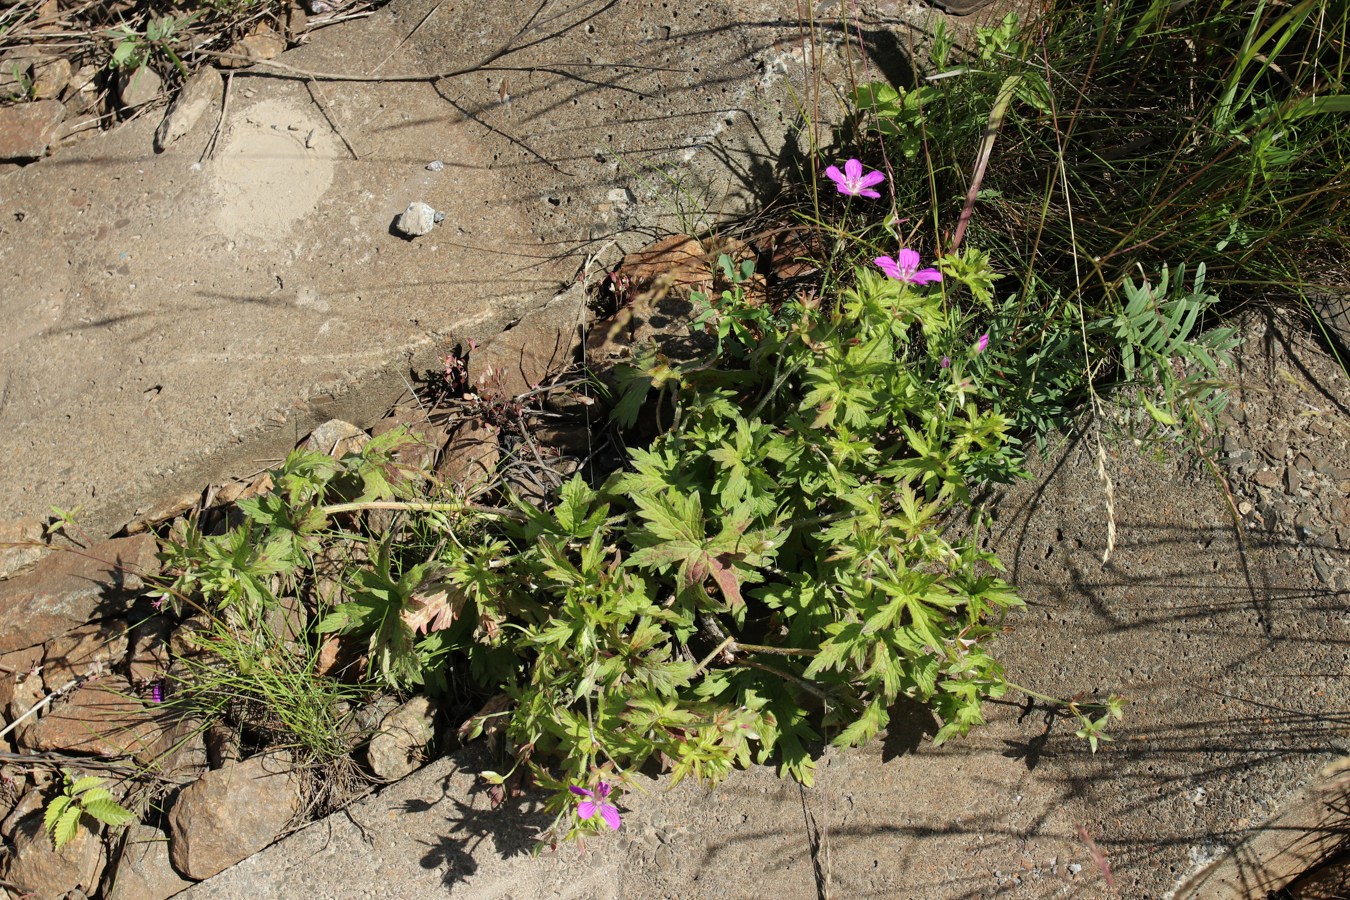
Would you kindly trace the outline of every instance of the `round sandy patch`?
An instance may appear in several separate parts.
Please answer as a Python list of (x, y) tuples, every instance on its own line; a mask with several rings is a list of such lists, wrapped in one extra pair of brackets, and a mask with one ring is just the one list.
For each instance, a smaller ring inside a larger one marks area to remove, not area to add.
[(212, 187), (220, 202), (215, 215), (222, 230), (228, 237), (281, 238), (297, 222), (313, 212), (333, 179), (337, 148), (327, 124), (320, 117), (273, 99), (248, 108), (233, 121), (212, 166)]

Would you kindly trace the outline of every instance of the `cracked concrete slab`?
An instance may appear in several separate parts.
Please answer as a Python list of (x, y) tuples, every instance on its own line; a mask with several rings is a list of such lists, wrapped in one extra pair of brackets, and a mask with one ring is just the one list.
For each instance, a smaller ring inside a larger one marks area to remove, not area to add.
[[(277, 460), (313, 425), (333, 415), (370, 421), (403, 387), (409, 372), (431, 368), (452, 343), (487, 337), (573, 281), (592, 252), (615, 258), (661, 229), (694, 230), (753, 208), (770, 190), (800, 136), (792, 92), (837, 55), (839, 30), (820, 29), (821, 44), (804, 51), (794, 3), (778, 0), (736, 4), (690, 0), (599, 0), (446, 6), (430, 0), (398, 0), (365, 20), (326, 30), (280, 59), (283, 69), (257, 68), (229, 76), (224, 115), (214, 109), (161, 155), (152, 151), (158, 115), (147, 115), (0, 180), (0, 454), (7, 460), (0, 505), (10, 517), (83, 506), (83, 523), (91, 532), (112, 532), (141, 511), (223, 475), (248, 473)], [(394, 219), (413, 199), (429, 203), (447, 216), (435, 232), (411, 242), (390, 231)], [(392, 77), (469, 69), (519, 33), (513, 49), (477, 71), (430, 81), (343, 81), (327, 76), (372, 73)]]

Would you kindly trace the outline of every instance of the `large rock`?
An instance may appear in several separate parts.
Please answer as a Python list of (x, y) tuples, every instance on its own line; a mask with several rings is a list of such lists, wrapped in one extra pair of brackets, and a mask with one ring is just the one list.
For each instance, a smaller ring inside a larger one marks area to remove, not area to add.
[(300, 804), (299, 778), (292, 769), (288, 754), (257, 756), (204, 774), (180, 793), (169, 814), (170, 852), (174, 867), (188, 878), (204, 880), (269, 845), (298, 811)]
[(171, 866), (168, 839), (161, 830), (139, 823), (129, 826), (121, 856), (112, 885), (105, 895), (108, 900), (164, 900), (190, 887), (193, 883), (179, 875)]
[(397, 780), (417, 769), (426, 761), (428, 748), (435, 736), (435, 718), (439, 711), (439, 704), (433, 699), (424, 695), (419, 695), (407, 701), (384, 717), (376, 734), (371, 738), (367, 750), (367, 759), (373, 774), (385, 781)]
[(41, 811), (30, 814), (20, 822), (13, 836), (14, 851), (5, 864), (2, 876), (7, 885), (41, 898), (60, 897), (72, 891), (81, 891), (92, 896), (107, 861), (102, 841), (90, 828), (97, 828), (98, 824), (86, 817), (74, 838), (58, 851), (45, 830)]
[(128, 626), (124, 619), (113, 619), (78, 627), (52, 639), (44, 646), (42, 676), (48, 690), (56, 690), (77, 677), (85, 677), (100, 671), (108, 671), (125, 656), (128, 648)]
[(129, 597), (144, 587), (142, 576), (158, 573), (156, 540), (151, 534), (110, 540), (83, 551), (56, 552), (46, 558), (33, 570), (0, 583), (0, 621), (5, 625), (0, 631), (0, 653), (41, 645), (54, 636), (98, 618), (124, 614)]
[(65, 106), (57, 99), (47, 99), (0, 108), (0, 162), (30, 161), (44, 156), (58, 135), (60, 126), (66, 115)]
[(170, 723), (158, 721), (157, 712), (134, 695), (130, 684), (122, 677), (109, 677), (86, 682), (34, 723), (22, 726), (19, 731), (19, 744), (26, 749), (84, 754), (107, 758), (146, 755)]

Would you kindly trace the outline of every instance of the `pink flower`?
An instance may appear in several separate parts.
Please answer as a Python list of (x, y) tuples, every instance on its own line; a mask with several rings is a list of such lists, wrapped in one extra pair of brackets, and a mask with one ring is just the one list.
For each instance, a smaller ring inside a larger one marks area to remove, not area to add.
[(986, 332), (977, 339), (974, 349), (976, 355), (982, 354), (988, 347), (990, 340), (989, 332)]
[(944, 355), (941, 359), (940, 364), (940, 368), (945, 369), (950, 367), (951, 362), (950, 357)]
[(824, 173), (835, 182), (840, 193), (851, 196), (861, 196), (874, 199), (880, 198), (880, 194), (870, 188), (885, 181), (886, 176), (882, 172), (874, 170), (864, 175), (862, 163), (857, 159), (851, 159), (845, 162), (843, 173), (835, 166), (829, 166)]
[(570, 785), (569, 789), (574, 795), (590, 798), (582, 801), (578, 804), (578, 815), (583, 820), (590, 820), (598, 812), (601, 818), (610, 829), (617, 830), (621, 824), (621, 818), (616, 805), (605, 802), (611, 791), (611, 786), (605, 782), (599, 782), (594, 791)]
[(920, 257), (916, 251), (907, 248), (899, 250), (895, 259), (885, 255), (877, 258), (873, 261), (889, 277), (914, 285), (922, 285), (943, 280), (941, 273), (935, 268), (918, 269)]

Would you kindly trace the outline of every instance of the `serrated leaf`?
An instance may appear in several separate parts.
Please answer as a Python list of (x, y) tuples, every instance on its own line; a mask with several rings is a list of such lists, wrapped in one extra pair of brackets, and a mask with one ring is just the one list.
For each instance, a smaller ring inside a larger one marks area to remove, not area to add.
[(49, 834), (53, 833), (57, 822), (70, 806), (73, 801), (71, 797), (63, 794), (53, 798), (46, 807), (44, 814), (44, 828)]
[(113, 799), (113, 795), (105, 787), (93, 787), (78, 795), (78, 802), (86, 807), (91, 803), (100, 801)]
[(59, 850), (75, 838), (79, 830), (82, 811), (77, 805), (72, 805), (66, 809), (56, 822), (51, 832), (54, 845)]
[(73, 795), (78, 796), (96, 787), (102, 783), (103, 779), (97, 776), (83, 776), (75, 781), (71, 787), (70, 792)]
[(110, 798), (95, 801), (84, 804), (84, 811), (97, 820), (111, 827), (119, 827), (134, 819), (135, 815)]

